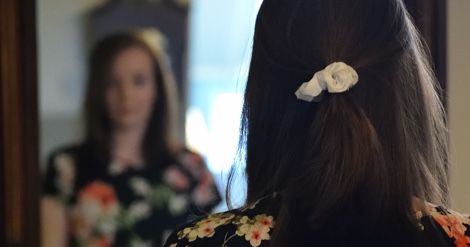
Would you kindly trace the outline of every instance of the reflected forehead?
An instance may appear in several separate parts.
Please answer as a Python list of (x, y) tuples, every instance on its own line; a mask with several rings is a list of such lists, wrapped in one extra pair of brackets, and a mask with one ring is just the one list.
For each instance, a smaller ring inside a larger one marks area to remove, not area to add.
[(119, 53), (117, 55), (113, 62), (112, 66), (112, 70), (113, 74), (119, 74), (127, 72), (138, 71), (143, 71), (147, 72), (152, 70), (152, 57), (147, 51), (140, 47), (135, 46), (131, 47), (125, 49)]

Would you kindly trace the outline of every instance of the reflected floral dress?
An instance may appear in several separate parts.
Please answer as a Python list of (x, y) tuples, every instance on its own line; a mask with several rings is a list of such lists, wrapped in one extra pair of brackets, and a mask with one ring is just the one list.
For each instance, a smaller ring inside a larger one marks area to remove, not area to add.
[(85, 146), (77, 146), (56, 151), (50, 156), (44, 180), (44, 195), (58, 199), (66, 208), (68, 225), (69, 246), (161, 246), (171, 231), (183, 223), (205, 213), (209, 213), (222, 199), (201, 157), (194, 153), (184, 149), (175, 156), (164, 159), (165, 169), (160, 171), (154, 166), (135, 165), (131, 167), (123, 169), (114, 164), (107, 166), (100, 165), (99, 158)]

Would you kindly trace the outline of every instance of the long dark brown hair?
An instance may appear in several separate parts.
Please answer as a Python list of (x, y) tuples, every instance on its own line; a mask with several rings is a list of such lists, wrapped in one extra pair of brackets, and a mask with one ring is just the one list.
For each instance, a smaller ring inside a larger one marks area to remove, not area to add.
[[(245, 94), (242, 123), (242, 144), (246, 152), (247, 204), (274, 192), (281, 192), (283, 197), (271, 246), (301, 246), (305, 242), (312, 243), (331, 240), (328, 245), (385, 245), (381, 240), (389, 240), (388, 245), (399, 246), (413, 241), (417, 231), (413, 210), (423, 205), (413, 205), (413, 198), (445, 205), (448, 187), (445, 167), (447, 162), (447, 133), (442, 105), (438, 96), (439, 89), (428, 62), (426, 50), (401, 0), (264, 0), (257, 18), (251, 63)], [(294, 92), (316, 72), (325, 68), (329, 63), (342, 61), (353, 67), (359, 75), (359, 83), (346, 93), (324, 95), (322, 101), (309, 103), (297, 100)]]
[(177, 126), (176, 116), (177, 104), (174, 81), (161, 49), (157, 49), (155, 45), (150, 43), (148, 32), (138, 31), (134, 32), (125, 32), (113, 34), (106, 37), (99, 41), (93, 48), (89, 59), (88, 78), (86, 93), (84, 114), (85, 122), (85, 137), (84, 144), (95, 152), (96, 156), (101, 159), (106, 166), (109, 161), (110, 157), (110, 146), (112, 130), (112, 123), (107, 110), (105, 99), (105, 95), (110, 77), (111, 66), (118, 54), (129, 48), (137, 47), (143, 50), (149, 54), (152, 60), (156, 86), (156, 97), (146, 130), (144, 135), (142, 147), (143, 147), (142, 153), (146, 164), (162, 164), (161, 160), (172, 156), (176, 150), (178, 137), (176, 136)]

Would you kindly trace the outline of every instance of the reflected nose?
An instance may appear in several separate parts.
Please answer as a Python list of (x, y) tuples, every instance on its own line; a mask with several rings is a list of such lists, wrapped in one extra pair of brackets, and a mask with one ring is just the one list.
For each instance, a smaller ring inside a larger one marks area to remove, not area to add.
[(121, 107), (125, 109), (129, 108), (132, 102), (132, 94), (131, 89), (128, 85), (124, 84), (119, 89), (119, 99)]

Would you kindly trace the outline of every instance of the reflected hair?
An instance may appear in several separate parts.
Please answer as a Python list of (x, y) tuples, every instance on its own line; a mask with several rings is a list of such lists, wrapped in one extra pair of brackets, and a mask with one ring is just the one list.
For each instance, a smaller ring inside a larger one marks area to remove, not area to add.
[(88, 65), (88, 79), (86, 91), (84, 112), (85, 128), (85, 135), (84, 144), (90, 147), (96, 152), (96, 156), (101, 159), (103, 164), (108, 165), (110, 157), (110, 147), (112, 135), (112, 123), (106, 105), (105, 96), (111, 76), (111, 66), (118, 55), (125, 50), (136, 47), (146, 52), (151, 58), (156, 86), (156, 97), (143, 140), (143, 157), (146, 164), (163, 164), (162, 160), (175, 154), (178, 139), (177, 132), (178, 128), (177, 123), (177, 101), (176, 85), (165, 56), (164, 49), (156, 46), (155, 41), (148, 37), (154, 37), (149, 31), (136, 31), (116, 33), (105, 37), (96, 44), (92, 50)]
[[(264, 0), (257, 17), (251, 63), (244, 98), (240, 149), (246, 152), (247, 204), (253, 203), (260, 198), (278, 191), (283, 196), (271, 246), (300, 246), (313, 241), (320, 243), (326, 239), (334, 239), (341, 243), (368, 245), (386, 239), (396, 247), (415, 239), (417, 231), (414, 209), (425, 209), (420, 200), (446, 205), (448, 188), (446, 169), (448, 158), (446, 119), (439, 97), (440, 90), (428, 61), (428, 54), (402, 0)], [(303, 82), (310, 80), (314, 73), (337, 61), (342, 61), (353, 67), (359, 75), (359, 83), (347, 92), (339, 94), (325, 94), (320, 102), (307, 102), (298, 100), (294, 93)]]

